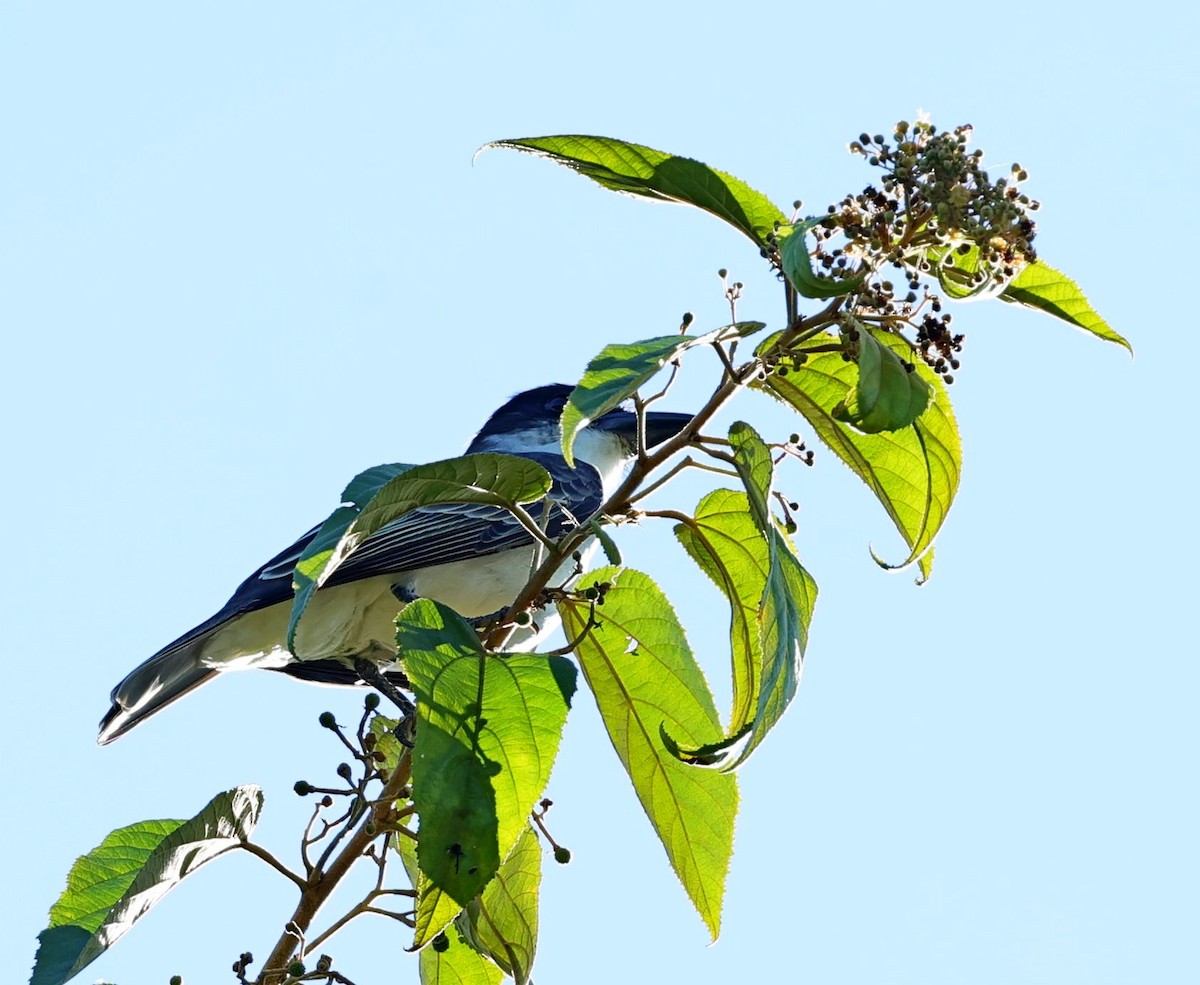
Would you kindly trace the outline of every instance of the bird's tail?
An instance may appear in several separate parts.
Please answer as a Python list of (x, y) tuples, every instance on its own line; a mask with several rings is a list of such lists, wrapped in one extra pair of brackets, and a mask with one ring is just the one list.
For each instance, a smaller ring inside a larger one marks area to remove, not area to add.
[(219, 672), (200, 663), (199, 656), (204, 636), (183, 645), (165, 650), (152, 657), (136, 668), (114, 688), (111, 695), (112, 707), (101, 721), (98, 744), (106, 745), (191, 691), (213, 678)]

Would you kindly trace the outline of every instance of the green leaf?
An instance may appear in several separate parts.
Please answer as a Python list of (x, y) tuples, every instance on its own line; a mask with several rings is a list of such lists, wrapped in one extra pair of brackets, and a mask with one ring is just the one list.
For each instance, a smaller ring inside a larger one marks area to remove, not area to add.
[(294, 595), (287, 634), (287, 647), (294, 652), (295, 636), (300, 618), (319, 585), (319, 579), (342, 536), (366, 503), (389, 481), (413, 467), (405, 464), (392, 464), (373, 467), (358, 474), (347, 486), (342, 494), (342, 505), (333, 511), (321, 526), (296, 563), (293, 575)]
[(733, 176), (691, 159), (676, 156), (641, 145), (604, 137), (580, 135), (561, 135), (495, 141), (481, 148), (503, 147), (535, 154), (570, 168), (613, 191), (698, 207), (718, 217), (745, 234), (761, 247), (778, 224), (786, 223), (789, 219), (767, 197)]
[[(816, 584), (796, 559), (790, 542), (769, 512), (769, 499), (774, 472), (770, 449), (749, 424), (735, 421), (728, 434), (734, 451), (735, 467), (743, 479), (749, 501), (749, 512), (766, 543), (768, 566), (756, 613), (761, 664), (755, 683), (754, 716), (744, 744), (732, 762), (722, 768), (732, 769), (745, 762), (781, 717), (796, 693), (817, 593)], [(738, 597), (729, 597), (735, 611), (741, 604), (739, 585)], [(742, 575), (753, 579), (755, 568), (745, 568)], [(752, 587), (760, 588), (755, 578)]]
[[(550, 489), (551, 479), (545, 468), (528, 458), (494, 453), (480, 453), (418, 466), (393, 466), (401, 471), (377, 485), (365, 478), (375, 469), (356, 477), (344, 496), (354, 490), (364, 497), (361, 506), (340, 507), (327, 520), (296, 566), (296, 591), (289, 622), (288, 645), (293, 651), (297, 626), (312, 595), (371, 534), (414, 509), (448, 503), (485, 504), (508, 508), (542, 499)], [(384, 471), (372, 478), (385, 479)]]
[[(674, 529), (675, 535), (688, 554), (726, 597), (731, 607), (730, 637), (733, 703), (729, 728), (729, 738), (743, 735), (755, 716), (762, 672), (762, 653), (758, 614), (771, 564), (768, 544), (751, 512), (751, 501), (745, 492), (719, 489), (708, 493), (697, 506), (691, 523), (680, 523)], [(704, 750), (698, 747), (691, 754), (703, 754)]]
[(677, 358), (686, 350), (694, 346), (747, 336), (764, 327), (763, 323), (748, 322), (726, 326), (700, 336), (674, 334), (633, 343), (607, 345), (589, 363), (582, 378), (571, 393), (561, 418), (563, 457), (573, 466), (573, 445), (578, 433), (590, 423), (617, 407), (634, 393), (669, 362)]
[(785, 276), (802, 296), (817, 299), (844, 296), (859, 288), (865, 280), (866, 270), (844, 278), (819, 276), (813, 267), (806, 238), (807, 233), (822, 224), (826, 216), (809, 218), (779, 231), (781, 265)]
[(542, 846), (532, 828), (527, 825), (517, 843), (493, 879), (478, 898), (470, 903), (455, 922), (465, 941), (478, 952), (494, 961), (518, 985), (525, 985), (529, 978), (535, 956), (538, 930), (538, 895), (541, 879)]
[[(720, 737), (721, 731), (713, 700), (671, 605), (651, 579), (639, 571), (609, 567), (587, 575), (580, 587), (611, 583), (597, 612), (599, 624), (588, 629), (576, 649), (576, 656), (594, 696), (613, 745), (681, 883), (715, 939), (719, 931), (724, 882), (730, 860), (737, 803), (737, 785), (733, 776), (680, 763), (664, 746), (659, 730), (664, 727), (684, 745), (697, 748)], [(563, 602), (559, 606), (568, 639), (578, 639), (588, 624), (589, 608), (581, 603)]]
[(1078, 285), (1068, 277), (1039, 260), (1026, 266), (1008, 286), (1000, 296), (1002, 300), (1034, 308), (1061, 319), (1102, 339), (1123, 346), (1132, 354), (1131, 344), (1108, 325), (1092, 307)]
[(263, 802), (260, 788), (246, 785), (218, 795), (193, 819), (146, 821), (115, 830), (95, 849), (75, 862), (68, 877), (67, 888), (50, 910), (49, 927), (39, 935), (39, 947), (30, 985), (58, 985), (69, 980), (125, 934), (155, 904), (189, 874), (247, 839), (257, 823)]
[(997, 282), (994, 269), (981, 263), (981, 251), (977, 245), (967, 244), (968, 248), (963, 253), (956, 247), (948, 245), (929, 248), (924, 251), (924, 257), (931, 265), (941, 288), (948, 297), (961, 301), (998, 296), (1004, 287), (1003, 281)]
[(504, 978), (504, 972), (481, 955), (468, 944), (454, 934), (448, 934), (449, 947), (444, 951), (438, 951), (431, 947), (426, 947), (419, 953), (419, 972), (421, 985), (500, 985)]
[[(819, 438), (865, 483), (878, 498), (909, 547), (909, 555), (895, 567), (901, 567), (921, 559), (929, 549), (955, 498), (961, 473), (961, 443), (945, 383), (923, 363), (917, 363), (915, 370), (931, 388), (932, 401), (908, 429), (865, 435), (836, 420), (832, 412), (857, 377), (857, 366), (842, 359), (840, 352), (810, 353), (802, 364), (785, 357), (780, 364), (786, 374), (777, 371), (755, 386), (789, 405), (805, 417)], [(909, 352), (906, 342), (886, 333), (876, 338), (901, 356)], [(824, 333), (810, 341), (817, 345), (833, 345), (837, 339)], [(771, 338), (758, 348), (761, 353), (770, 347)], [(928, 577), (927, 564), (922, 565), (923, 574)]]
[(930, 387), (915, 370), (914, 362), (902, 359), (893, 349), (884, 347), (869, 330), (860, 324), (858, 334), (858, 379), (846, 398), (833, 408), (834, 417), (864, 433), (878, 433), (882, 431), (895, 431), (910, 425), (923, 413), (930, 399)]
[(449, 608), (423, 598), (404, 608), (397, 620), (397, 639), (417, 701), (417, 739), (413, 759), (413, 799), (422, 821), (418, 852), (421, 871), (414, 948), (423, 946), (484, 889), (526, 828), (529, 813), (546, 788), (575, 684), (575, 667), (567, 658), (532, 654), (485, 654), (471, 626)]

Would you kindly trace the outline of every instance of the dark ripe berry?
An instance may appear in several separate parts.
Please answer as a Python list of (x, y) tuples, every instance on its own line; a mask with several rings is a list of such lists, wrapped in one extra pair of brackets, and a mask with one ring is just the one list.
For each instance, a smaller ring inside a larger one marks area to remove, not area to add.
[(326, 795), (322, 797), (320, 802), (321, 806), (327, 808), (333, 806), (333, 800), (330, 795)]
[[(181, 976), (177, 975), (173, 975), (169, 980), (169, 985), (182, 985), (183, 980)], [(233, 967), (234, 972), (239, 972), (242, 970), (236, 963)]]
[(313, 792), (313, 787), (308, 781), (300, 780), (294, 784), (293, 789), (296, 794), (300, 796), (307, 796)]
[(431, 941), (431, 946), (436, 953), (445, 953), (450, 947), (450, 942), (445, 933), (440, 933)]
[(338, 765), (337, 770), (337, 774), (344, 779), (348, 780), (351, 778), (352, 772), (351, 768), (348, 764), (343, 762)]
[(571, 860), (571, 852), (567, 849), (557, 845), (554, 850), (554, 858), (557, 863), (567, 865)]
[(332, 712), (326, 711), (319, 716), (319, 724), (323, 727), (329, 729), (333, 729), (337, 727), (336, 719)]

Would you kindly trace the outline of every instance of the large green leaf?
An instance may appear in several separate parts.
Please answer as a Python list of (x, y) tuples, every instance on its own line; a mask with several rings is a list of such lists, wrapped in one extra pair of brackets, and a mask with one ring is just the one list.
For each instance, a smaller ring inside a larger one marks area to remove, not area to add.
[(895, 351), (882, 345), (871, 332), (860, 326), (858, 334), (858, 379), (847, 395), (834, 409), (834, 417), (864, 433), (894, 431), (910, 426), (925, 409), (930, 399), (930, 387), (915, 370), (913, 361), (903, 359)]
[(1108, 325), (1106, 321), (1094, 310), (1077, 284), (1065, 275), (1039, 260), (1026, 266), (1009, 284), (1000, 296), (1002, 300), (1034, 308), (1061, 319), (1102, 339), (1122, 346), (1132, 353), (1131, 344)]
[[(961, 469), (961, 444), (949, 397), (943, 381), (920, 361), (915, 368), (932, 390), (932, 401), (911, 426), (897, 431), (863, 434), (837, 420), (832, 412), (857, 379), (857, 366), (844, 360), (839, 352), (810, 353), (803, 364), (786, 358), (780, 364), (787, 374), (777, 371), (754, 385), (794, 408), (805, 417), (819, 438), (872, 489), (909, 547), (909, 554), (897, 567), (921, 560), (922, 577), (929, 577), (929, 549), (951, 506), (958, 487)], [(883, 332), (875, 337), (902, 357), (909, 353), (906, 342)], [(834, 345), (835, 337), (825, 334), (811, 340), (818, 345)], [(768, 338), (759, 351), (771, 346)]]
[[(611, 583), (598, 610), (599, 625), (591, 627), (577, 645), (576, 656), (595, 698), (612, 743), (663, 846), (673, 868), (715, 940), (719, 931), (721, 906), (731, 852), (738, 789), (733, 775), (693, 768), (678, 761), (665, 746), (661, 731), (668, 730), (680, 743), (695, 748), (720, 738), (721, 730), (713, 700), (672, 607), (653, 581), (640, 571), (608, 567), (587, 575), (580, 587)], [(587, 626), (588, 606), (564, 601), (559, 607), (567, 636), (576, 640)]]
[(414, 948), (426, 944), (484, 889), (526, 828), (529, 813), (545, 788), (557, 751), (576, 677), (575, 667), (567, 658), (530, 654), (485, 654), (471, 626), (448, 608), (425, 598), (406, 606), (397, 620), (397, 639), (417, 701), (417, 738), (413, 758), (413, 799), (421, 819), (418, 855), (421, 870)]
[(573, 446), (578, 433), (591, 422), (617, 407), (657, 373), (668, 362), (697, 345), (746, 336), (765, 327), (762, 322), (745, 322), (724, 327), (700, 336), (676, 335), (659, 337), (628, 344), (611, 344), (604, 347), (589, 363), (583, 376), (570, 395), (561, 417), (563, 454), (569, 465), (574, 465)]
[(145, 821), (112, 831), (97, 848), (76, 861), (68, 877), (66, 889), (51, 909), (49, 925), (39, 936), (39, 947), (30, 985), (58, 985), (70, 979), (113, 944), (188, 874), (247, 840), (257, 823), (263, 799), (259, 787), (243, 786), (218, 795), (193, 819)]
[(822, 224), (826, 220), (824, 216), (809, 218), (779, 231), (781, 265), (785, 276), (803, 297), (818, 299), (840, 297), (850, 293), (862, 285), (866, 276), (865, 271), (845, 277), (818, 276), (813, 267), (806, 237), (808, 232)]
[(373, 467), (358, 474), (347, 486), (342, 494), (342, 505), (333, 511), (321, 526), (296, 563), (293, 575), (294, 598), (290, 616), (287, 637), (287, 648), (293, 649), (299, 620), (319, 583), (319, 579), (342, 536), (367, 502), (389, 481), (412, 467), (406, 464), (390, 464)]
[(536, 950), (538, 927), (538, 895), (541, 878), (542, 849), (535, 832), (528, 824), (496, 875), (477, 899), (472, 901), (454, 923), (470, 946), (493, 961), (514, 980), (514, 985), (524, 985), (529, 979)]
[(448, 503), (483, 504), (511, 508), (540, 499), (551, 489), (551, 479), (545, 468), (530, 459), (494, 453), (478, 453), (424, 465), (387, 467), (403, 470), (373, 487), (361, 473), (346, 491), (359, 491), (361, 506), (340, 507), (327, 520), (296, 566), (296, 593), (289, 620), (288, 645), (292, 649), (298, 624), (312, 595), (371, 534), (414, 509)]
[(581, 135), (559, 135), (501, 140), (487, 144), (484, 149), (495, 147), (509, 148), (546, 157), (592, 179), (610, 190), (660, 200), (695, 206), (716, 216), (743, 232), (761, 247), (777, 225), (788, 222), (787, 216), (765, 196), (733, 176), (691, 159), (676, 156), (641, 145), (605, 137)]

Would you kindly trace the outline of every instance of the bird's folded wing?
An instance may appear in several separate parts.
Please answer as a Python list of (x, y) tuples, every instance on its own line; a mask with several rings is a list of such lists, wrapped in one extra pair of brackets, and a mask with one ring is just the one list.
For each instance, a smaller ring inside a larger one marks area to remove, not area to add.
[[(502, 507), (471, 504), (447, 504), (416, 509), (399, 517), (364, 540), (335, 571), (326, 584), (339, 585), (382, 574), (397, 573), (481, 557), (533, 543), (530, 533)], [(242, 583), (220, 611), (159, 652), (171, 651), (208, 633), (237, 616), (286, 601), (293, 597), (293, 568), (320, 528), (314, 527), (259, 568)], [(602, 483), (597, 471), (582, 461), (573, 470), (557, 455), (533, 453), (525, 455), (546, 467), (554, 481), (550, 495), (553, 504), (545, 532), (553, 539), (592, 516), (602, 503)], [(540, 522), (540, 505), (532, 508), (534, 519)]]

